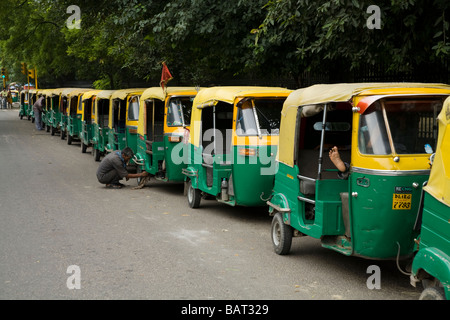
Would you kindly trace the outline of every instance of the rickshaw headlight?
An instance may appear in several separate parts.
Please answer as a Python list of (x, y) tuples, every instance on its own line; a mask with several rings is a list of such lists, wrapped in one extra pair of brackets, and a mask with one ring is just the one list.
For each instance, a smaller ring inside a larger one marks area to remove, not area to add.
[(256, 154), (256, 149), (244, 148), (240, 148), (239, 150), (239, 154), (242, 156), (255, 156)]
[(180, 136), (171, 136), (168, 138), (169, 142), (180, 142), (182, 141), (182, 137)]

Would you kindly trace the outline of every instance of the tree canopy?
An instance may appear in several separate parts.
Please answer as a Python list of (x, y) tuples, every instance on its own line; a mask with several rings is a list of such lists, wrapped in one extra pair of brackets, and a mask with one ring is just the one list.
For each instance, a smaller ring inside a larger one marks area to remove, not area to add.
[[(94, 2), (85, 0), (2, 0), (0, 15), (0, 63), (9, 70), (10, 78), (23, 83), (27, 77), (20, 73), (22, 61), (37, 69), (40, 86), (70, 83), (76, 81), (86, 81), (101, 89), (114, 89), (144, 82), (158, 86), (161, 70), (161, 62), (165, 61), (174, 77), (174, 82), (185, 85), (206, 85), (254, 81), (276, 83), (277, 79), (290, 79), (296, 88), (318, 81), (328, 82), (370, 79), (391, 80), (403, 81), (411, 79), (421, 81), (434, 80), (449, 81), (450, 33), (450, 2), (446, 0), (377, 0), (380, 16), (380, 28), (368, 28), (367, 23), (374, 13), (368, 10), (373, 1), (343, 0), (316, 1), (304, 0), (229, 0), (225, 1), (207, 0), (98, 0)], [(73, 5), (78, 6), (81, 20), (79, 29), (68, 26), (68, 19), (73, 17), (73, 11), (67, 11)], [(429, 76), (435, 71), (436, 77)]]

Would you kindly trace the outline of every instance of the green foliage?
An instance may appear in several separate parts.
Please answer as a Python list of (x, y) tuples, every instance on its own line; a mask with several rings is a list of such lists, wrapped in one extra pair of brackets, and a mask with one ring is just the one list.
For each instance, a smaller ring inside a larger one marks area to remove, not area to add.
[[(366, 66), (383, 66), (385, 72), (413, 72), (427, 65), (447, 67), (450, 54), (450, 4), (448, 0), (382, 0), (375, 3), (381, 8), (381, 29), (367, 29), (366, 22), (370, 15), (366, 10), (374, 1), (362, 0), (330, 0), (317, 2), (309, 0), (229, 0), (225, 1), (207, 0), (98, 0), (94, 2), (86, 0), (3, 0), (0, 15), (0, 60), (15, 80), (26, 82), (26, 77), (20, 73), (20, 62), (27, 62), (29, 67), (36, 67), (41, 85), (54, 85), (73, 80), (90, 80), (96, 88), (113, 89), (144, 81), (158, 86), (161, 73), (161, 61), (166, 62), (174, 77), (173, 83), (192, 85), (207, 85), (227, 79), (266, 78), (293, 78), (300, 87), (300, 74), (311, 73), (344, 74)], [(68, 29), (65, 22), (71, 14), (66, 12), (69, 5), (78, 5), (81, 11), (81, 29)]]

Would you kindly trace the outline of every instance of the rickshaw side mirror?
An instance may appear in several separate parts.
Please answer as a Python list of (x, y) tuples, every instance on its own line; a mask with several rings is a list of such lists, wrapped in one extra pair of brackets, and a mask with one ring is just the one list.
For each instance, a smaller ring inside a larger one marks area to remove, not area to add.
[[(334, 131), (343, 132), (348, 131), (351, 129), (351, 125), (349, 123), (343, 122), (326, 122), (325, 129), (325, 131)], [(321, 131), (322, 129), (322, 122), (316, 122), (313, 127), (315, 131)]]

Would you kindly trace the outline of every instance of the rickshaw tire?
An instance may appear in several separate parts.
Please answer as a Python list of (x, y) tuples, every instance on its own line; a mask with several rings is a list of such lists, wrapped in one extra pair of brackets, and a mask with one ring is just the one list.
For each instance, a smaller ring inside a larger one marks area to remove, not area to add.
[(81, 151), (82, 153), (86, 153), (87, 147), (87, 145), (82, 142), (81, 143)]
[(189, 206), (192, 208), (197, 208), (199, 207), (202, 196), (201, 191), (198, 189), (193, 188), (192, 184), (192, 180), (189, 180), (188, 185), (187, 197)]
[(419, 298), (419, 300), (446, 300), (445, 296), (445, 292), (443, 287), (442, 287), (432, 286), (434, 287), (429, 287), (423, 290)]
[(63, 140), (64, 140), (66, 136), (66, 131), (62, 130), (61, 131), (60, 137), (62, 141)]
[(72, 144), (72, 136), (69, 134), (67, 137), (67, 144), (70, 145)]
[(96, 162), (100, 161), (101, 155), (100, 150), (99, 150), (95, 148), (94, 149), (94, 157), (95, 161), (98, 161)]
[(271, 226), (271, 235), (275, 253), (279, 255), (285, 255), (289, 253), (291, 247), (293, 234), (293, 229), (290, 225), (286, 225), (283, 220), (282, 214), (279, 212), (274, 215)]

